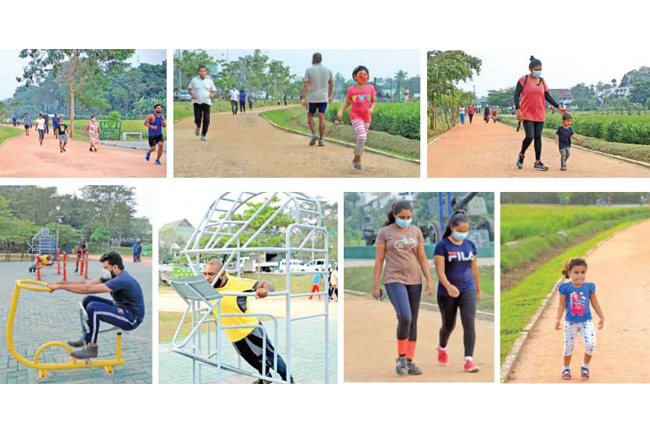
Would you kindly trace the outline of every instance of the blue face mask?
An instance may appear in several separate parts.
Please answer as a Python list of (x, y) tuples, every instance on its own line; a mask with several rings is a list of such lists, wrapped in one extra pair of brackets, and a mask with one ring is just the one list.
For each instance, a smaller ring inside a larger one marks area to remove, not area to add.
[(543, 71), (533, 71), (533, 74), (534, 76), (539, 78), (540, 76), (541, 78), (542, 72)]
[(403, 220), (398, 218), (396, 218), (396, 221), (395, 221), (398, 226), (402, 228), (406, 228), (410, 226), (412, 222), (412, 220), (411, 219), (407, 220)]
[(452, 235), (455, 239), (460, 241), (465, 240), (468, 236), (469, 232), (466, 232), (462, 233), (457, 231), (453, 231), (452, 234)]

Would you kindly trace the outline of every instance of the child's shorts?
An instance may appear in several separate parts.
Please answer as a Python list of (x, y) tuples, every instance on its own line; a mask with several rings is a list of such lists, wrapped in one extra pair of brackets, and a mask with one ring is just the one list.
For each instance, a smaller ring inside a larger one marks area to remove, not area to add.
[(565, 320), (564, 334), (565, 338), (564, 351), (564, 356), (569, 356), (573, 353), (578, 333), (582, 335), (583, 342), (585, 347), (585, 353), (592, 356), (595, 351), (596, 340), (594, 324), (592, 320), (588, 320), (584, 322), (572, 323)]

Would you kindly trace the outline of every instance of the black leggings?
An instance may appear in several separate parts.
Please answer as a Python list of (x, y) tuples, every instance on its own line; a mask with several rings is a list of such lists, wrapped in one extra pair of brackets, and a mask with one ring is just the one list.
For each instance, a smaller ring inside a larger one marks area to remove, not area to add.
[(231, 107), (233, 115), (236, 115), (238, 111), (238, 101), (234, 100), (231, 100)]
[(468, 115), (469, 119), (469, 123), (471, 124), (472, 123), (473, 115), (474, 114), (470, 114)]
[(524, 120), (523, 123), (525, 133), (525, 137), (522, 143), (521, 153), (519, 154), (524, 155), (526, 151), (534, 139), (535, 155), (536, 160), (541, 160), (542, 144), (542, 135), (544, 124), (544, 122), (538, 122), (534, 121)]
[[(264, 365), (262, 361), (264, 335), (260, 329), (256, 328), (253, 332), (241, 340), (232, 343), (237, 352), (244, 360), (261, 374), (263, 370)], [(267, 335), (266, 340), (266, 376), (271, 377), (270, 371), (274, 366), (274, 354), (275, 350), (270, 340)], [(277, 359), (277, 367), (276, 371), (284, 381), (287, 377), (286, 364), (282, 357), (278, 354)], [(292, 377), (291, 383), (294, 382)]]
[(397, 339), (415, 341), (417, 340), (417, 322), (422, 290), (422, 284), (410, 285), (406, 285), (399, 283), (389, 283), (385, 285), (388, 296), (396, 311), (398, 323), (397, 330)]
[(246, 111), (246, 102), (244, 101), (240, 101), (239, 103), (240, 111), (243, 113), (247, 112)]
[(211, 105), (203, 103), (201, 104), (194, 104), (194, 113), (195, 123), (198, 129), (202, 127), (202, 134), (203, 136), (207, 135), (208, 130), (210, 122), (210, 113)]
[(456, 298), (446, 295), (442, 295), (438, 294), (437, 299), (438, 304), (442, 318), (442, 326), (439, 333), (439, 346), (443, 348), (447, 347), (448, 341), (456, 322), (457, 310), (460, 309), (461, 320), (464, 332), (464, 340), (465, 356), (473, 356), (476, 338), (475, 329), (475, 319), (477, 307), (477, 292), (474, 290), (468, 290), (463, 292)]

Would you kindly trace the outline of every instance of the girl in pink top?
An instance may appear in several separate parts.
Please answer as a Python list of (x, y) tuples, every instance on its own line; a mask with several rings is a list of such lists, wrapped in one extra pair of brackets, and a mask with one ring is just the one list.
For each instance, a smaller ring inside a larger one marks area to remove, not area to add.
[(353, 166), (356, 170), (361, 170), (361, 157), (366, 142), (372, 115), (377, 104), (376, 94), (376, 90), (373, 85), (366, 84), (369, 77), (369, 70), (364, 66), (359, 66), (353, 70), (353, 77), (357, 84), (350, 87), (347, 92), (346, 101), (337, 113), (338, 118), (342, 119), (345, 110), (350, 106), (350, 121), (357, 135), (357, 140), (354, 153)]

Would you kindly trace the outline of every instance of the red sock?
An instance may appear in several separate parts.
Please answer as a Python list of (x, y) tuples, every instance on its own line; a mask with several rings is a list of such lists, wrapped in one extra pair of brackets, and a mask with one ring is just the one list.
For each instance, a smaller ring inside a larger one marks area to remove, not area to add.
[(406, 355), (407, 359), (412, 360), (413, 360), (415, 352), (417, 342), (408, 340), (407, 345), (406, 351)]
[(401, 340), (397, 340), (397, 344), (398, 354), (400, 356), (405, 356), (407, 353), (407, 348), (409, 340), (408, 339), (405, 339)]

